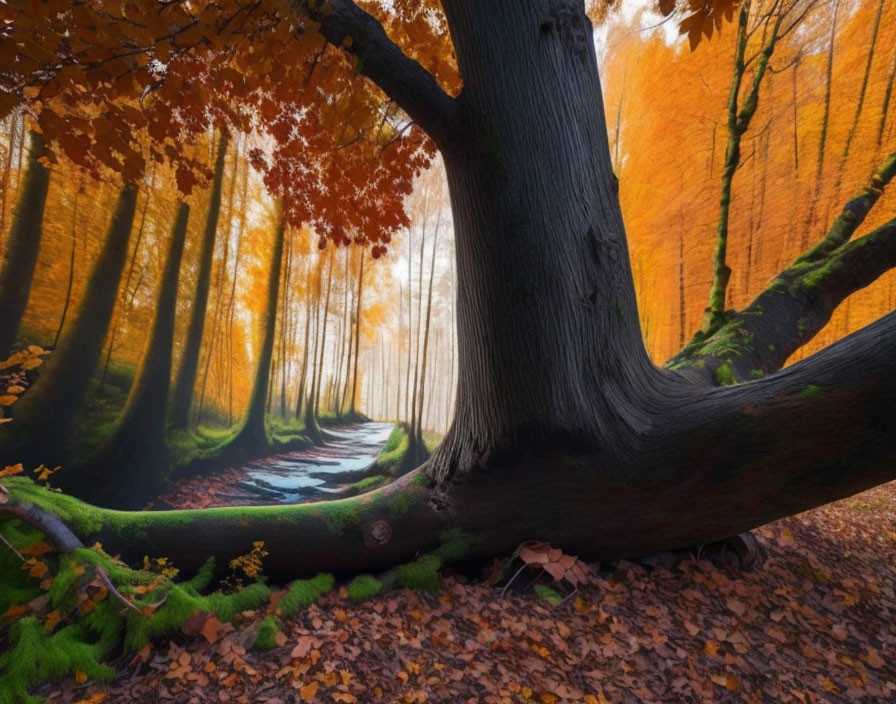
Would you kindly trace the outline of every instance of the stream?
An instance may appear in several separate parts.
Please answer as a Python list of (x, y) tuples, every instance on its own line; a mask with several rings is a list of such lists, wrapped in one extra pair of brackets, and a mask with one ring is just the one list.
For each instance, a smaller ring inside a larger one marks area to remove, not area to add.
[(232, 487), (233, 493), (219, 494), (220, 498), (245, 504), (297, 503), (322, 498), (339, 492), (340, 488), (359, 480), (379, 454), (395, 426), (389, 423), (368, 422), (321, 430), (326, 444), (258, 459), (237, 468), (247, 476)]

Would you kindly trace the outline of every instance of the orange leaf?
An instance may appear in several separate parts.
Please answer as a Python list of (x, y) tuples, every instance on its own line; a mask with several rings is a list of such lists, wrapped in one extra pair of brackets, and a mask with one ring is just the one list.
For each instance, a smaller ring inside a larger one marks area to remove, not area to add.
[(309, 700), (313, 699), (316, 695), (319, 685), (317, 682), (312, 682), (300, 688), (300, 694), (303, 700)]

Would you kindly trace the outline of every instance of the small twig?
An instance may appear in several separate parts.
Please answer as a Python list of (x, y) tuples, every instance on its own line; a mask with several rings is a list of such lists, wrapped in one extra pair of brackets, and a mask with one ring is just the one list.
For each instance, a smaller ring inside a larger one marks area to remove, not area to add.
[(142, 611), (135, 604), (124, 597), (113, 584), (104, 570), (99, 567), (95, 568), (96, 573), (100, 578), (109, 593), (118, 601), (128, 608), (140, 613)]
[(2, 541), (20, 560), (24, 562), (25, 560), (24, 556), (0, 533), (0, 541)]
[(568, 601), (578, 593), (578, 587), (576, 587), (571, 593), (566, 596), (558, 603), (556, 608), (560, 608)]
[(502, 590), (500, 598), (503, 600), (508, 589), (513, 582), (519, 575), (528, 565), (524, 563), (510, 579), (507, 583)]

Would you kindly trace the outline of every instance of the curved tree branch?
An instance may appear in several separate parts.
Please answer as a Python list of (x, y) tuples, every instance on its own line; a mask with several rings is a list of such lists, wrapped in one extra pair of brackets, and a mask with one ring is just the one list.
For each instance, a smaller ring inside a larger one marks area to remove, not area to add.
[(802, 255), (787, 269), (778, 274), (769, 286), (741, 311), (727, 314), (725, 322), (709, 336), (698, 333), (690, 343), (665, 365), (671, 369), (696, 369), (710, 383), (725, 384), (748, 380), (780, 369), (792, 353), (808, 342), (826, 325), (837, 306), (853, 293), (868, 285), (896, 265), (896, 221), (890, 221), (871, 233), (855, 241), (850, 240), (896, 175), (896, 151), (876, 169), (858, 194), (846, 204), (823, 240)]
[(844, 245), (825, 258), (815, 261), (799, 260), (782, 273), (743, 310), (733, 315), (725, 325), (709, 338), (692, 343), (666, 364), (671, 369), (696, 368), (709, 380), (723, 385), (756, 378), (780, 369), (794, 352), (812, 339), (829, 321), (835, 309), (852, 294), (874, 282), (877, 278), (896, 266), (896, 218), (865, 236)]
[(372, 80), (391, 98), (439, 145), (443, 146), (450, 136), (456, 108), (456, 101), (443, 90), (433, 75), (404, 53), (387, 35), (381, 23), (351, 0), (295, 0), (293, 8), (319, 24), (319, 32), (330, 44), (347, 52), (355, 57), (357, 71)]

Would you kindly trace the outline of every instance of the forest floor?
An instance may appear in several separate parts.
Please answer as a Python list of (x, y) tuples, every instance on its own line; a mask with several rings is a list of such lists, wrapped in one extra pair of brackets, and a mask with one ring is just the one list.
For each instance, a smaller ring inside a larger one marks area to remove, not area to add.
[(750, 572), (689, 557), (672, 569), (621, 562), (601, 566), (586, 587), (560, 607), (552, 607), (530, 591), (502, 596), (500, 588), (462, 575), (443, 575), (439, 594), (431, 599), (409, 590), (393, 591), (359, 604), (349, 604), (344, 588), (333, 591), (286, 623), (275, 639), (282, 644), (267, 652), (250, 651), (262, 613), (244, 612), (235, 624), (189, 622), (179, 637), (116, 662), (116, 680), (103, 685), (67, 683), (44, 689), (48, 704), (83, 701), (91, 704), (158, 701), (191, 704), (218, 702), (277, 704), (297, 702), (575, 702), (627, 704), (634, 702), (896, 702), (896, 499), (896, 482), (834, 504), (783, 520), (755, 532), (769, 555), (762, 569)]

